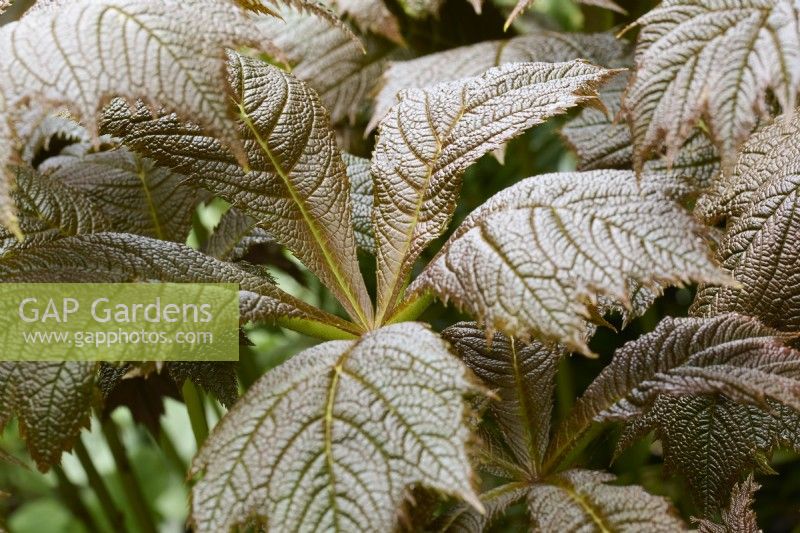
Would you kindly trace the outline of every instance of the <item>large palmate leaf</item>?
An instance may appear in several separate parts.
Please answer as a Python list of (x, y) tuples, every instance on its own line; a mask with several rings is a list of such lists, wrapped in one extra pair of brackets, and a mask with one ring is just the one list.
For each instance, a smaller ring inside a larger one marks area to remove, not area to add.
[(19, 166), (16, 170), (16, 186), (13, 197), (19, 210), (20, 227), (26, 238), (22, 241), (0, 226), (0, 255), (12, 250), (36, 246), (63, 237), (107, 231), (111, 228), (106, 215), (79, 191), (60, 182)]
[(479, 157), (497, 148), (526, 129), (579, 104), (593, 102), (599, 85), (614, 73), (577, 60), (569, 63), (515, 63), (491, 69), (481, 76), (441, 84), (425, 89), (412, 89), (402, 93), (400, 101), (381, 122), (380, 133), (373, 158), (372, 172), (375, 186), (375, 208), (373, 212), (377, 247), (379, 317), (386, 316), (402, 295), (405, 283), (414, 262), (425, 247), (442, 234), (450, 220), (460, 191), (461, 173)]
[(384, 74), (381, 89), (376, 99), (374, 111), (368, 129), (373, 129), (397, 102), (398, 94), (407, 89), (421, 88), (443, 82), (480, 75), (491, 68), (509, 63), (530, 62), (560, 62), (583, 58), (595, 64), (610, 67), (622, 66), (624, 55), (624, 44), (609, 34), (592, 34), (588, 35), (551, 32), (544, 30), (533, 35), (520, 36), (507, 40), (491, 41), (460, 47), (410, 60), (392, 63)]
[(22, 254), (0, 258), (0, 279), (7, 283), (86, 282), (106, 282), (159, 281), (185, 283), (238, 283), (240, 287), (240, 313), (242, 322), (273, 322), (279, 318), (316, 320), (345, 330), (349, 329), (344, 321), (317, 309), (279, 290), (269, 280), (252, 275), (229, 263), (220, 261), (182, 245), (129, 234), (98, 233), (92, 235), (69, 237), (27, 250)]
[(304, 83), (286, 72), (260, 61), (231, 53), (230, 66), (235, 103), (240, 107), (241, 133), (250, 167), (249, 173), (241, 167), (232, 153), (219, 139), (206, 135), (194, 124), (181, 122), (174, 114), (154, 119), (142, 108), (133, 114), (119, 101), (107, 112), (105, 128), (136, 149), (189, 178), (191, 182), (226, 199), (243, 212), (251, 216), (279, 242), (287, 247), (331, 289), (354, 319), (365, 325), (372, 323), (372, 306), (358, 268), (351, 212), (350, 188), (345, 167), (326, 113), (315, 92)]
[(495, 335), (489, 345), (484, 330), (473, 323), (459, 323), (443, 331), (442, 336), (451, 343), (459, 356), (499, 398), (492, 405), (492, 411), (502, 428), (506, 441), (513, 452), (517, 462), (533, 475), (537, 475), (550, 435), (550, 422), (557, 366), (565, 351), (535, 342), (527, 344), (501, 334)]
[(724, 283), (727, 279), (715, 266), (699, 233), (701, 227), (657, 185), (642, 188), (631, 171), (594, 171), (545, 175), (529, 178), (498, 194), (470, 215), (415, 283), (411, 290), (431, 289), (446, 301), (451, 300), (476, 316), (491, 329), (524, 338), (536, 333), (548, 339), (563, 341), (571, 347), (589, 353), (583, 339), (585, 320), (591, 313), (592, 302), (600, 296), (622, 303), (630, 301), (631, 280), (647, 285), (711, 279)]
[(730, 169), (735, 161), (737, 148), (745, 141), (761, 115), (768, 113), (767, 93), (771, 92), (785, 110), (794, 109), (800, 81), (800, 35), (797, 6), (793, 0), (666, 0), (638, 21), (641, 28), (637, 50), (635, 79), (626, 95), (625, 108), (632, 125), (637, 171), (651, 154), (665, 146), (671, 160), (701, 118), (705, 121), (721, 154), (724, 168)]
[(694, 313), (706, 315), (732, 311), (758, 316), (764, 322), (779, 329), (800, 332), (800, 271), (797, 267), (800, 257), (800, 220), (797, 215), (800, 207), (800, 120), (795, 116), (782, 118), (760, 131), (745, 145), (734, 173), (719, 182), (710, 194), (699, 201), (698, 211), (710, 224), (727, 220), (727, 228), (716, 252), (722, 264), (739, 283), (736, 287), (702, 286), (694, 307)]
[(754, 480), (751, 474), (747, 479), (734, 485), (728, 506), (722, 513), (722, 525), (703, 519), (697, 521), (699, 533), (726, 533), (730, 532), (747, 533), (759, 533), (755, 512), (751, 508), (754, 502), (754, 493), (761, 487)]
[[(627, 12), (612, 0), (577, 0), (578, 3), (606, 8), (624, 14)], [(508, 18), (506, 22), (506, 28), (521, 14), (537, 0), (518, 0), (518, 1)]]
[[(331, 115), (332, 123), (347, 121), (354, 122), (358, 113), (363, 110), (385, 67), (387, 57), (393, 48), (374, 39), (366, 39), (366, 51), (342, 27), (332, 26), (317, 17), (291, 10), (282, 10), (280, 14), (284, 20), (265, 18), (258, 21), (259, 30), (280, 50), (284, 60), (290, 64), (293, 75), (309, 83), (319, 94), (321, 100)], [(374, 6), (383, 6), (382, 2), (370, 2)]]
[(270, 531), (389, 531), (396, 520), (397, 511), (411, 484), (421, 484), (477, 503), (470, 484), (471, 474), (465, 446), (469, 431), (463, 422), (466, 412), (462, 396), (471, 389), (465, 368), (449, 353), (445, 341), (418, 323), (403, 323), (367, 333), (359, 341), (326, 343), (301, 353), (263, 377), (221, 421), (195, 459), (193, 473), (204, 473), (194, 487), (192, 497), (192, 520), (198, 532), (221, 531), (258, 519)]
[(768, 398), (800, 410), (800, 353), (784, 345), (787, 337), (751, 318), (733, 314), (709, 318), (664, 318), (654, 331), (626, 344), (617, 351), (612, 361), (589, 386), (555, 435), (549, 451), (550, 456), (562, 453), (565, 447), (594, 421), (623, 420), (639, 416), (661, 395), (697, 395), (723, 393), (729, 400), (763, 405)]
[(528, 495), (528, 510), (535, 530), (545, 533), (558, 533), (570, 531), (612, 531), (632, 533), (643, 531), (670, 533), (687, 530), (675, 511), (666, 499), (649, 494), (639, 486), (613, 486), (606, 484), (615, 479), (614, 475), (604, 472), (585, 470), (567, 470), (533, 485)]
[(199, 204), (210, 195), (185, 183), (185, 177), (158, 166), (152, 161), (141, 157), (125, 149), (119, 149), (114, 151), (89, 154), (62, 165), (50, 175), (53, 180), (60, 181), (81, 192), (107, 215), (112, 232), (132, 233), (150, 237), (184, 243), (192, 226), (192, 218)]
[(62, 451), (70, 449), (82, 428), (89, 425), (91, 409), (95, 399), (94, 380), (96, 369), (96, 362), (18, 362), (2, 361), (0, 365), (0, 429), (14, 416), (18, 418), (21, 433), (25, 440), (30, 453), (40, 470), (45, 471), (60, 461)]

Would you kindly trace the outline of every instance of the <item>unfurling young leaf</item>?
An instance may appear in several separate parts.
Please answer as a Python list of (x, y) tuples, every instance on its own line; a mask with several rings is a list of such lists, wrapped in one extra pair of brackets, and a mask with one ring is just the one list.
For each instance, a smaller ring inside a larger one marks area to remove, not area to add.
[(240, 109), (241, 135), (251, 169), (248, 173), (238, 163), (234, 155), (219, 139), (205, 134), (194, 124), (181, 122), (174, 114), (153, 119), (143, 108), (132, 114), (120, 101), (107, 112), (105, 128), (135, 149), (188, 177), (193, 184), (217, 194), (248, 215), (291, 251), (329, 287), (352, 317), (365, 327), (372, 323), (372, 306), (358, 268), (351, 212), (350, 188), (345, 167), (326, 113), (314, 91), (303, 82), (273, 66), (236, 54), (231, 54), (230, 68), (235, 101)]
[(396, 511), (411, 484), (422, 484), (479, 504), (471, 486), (471, 471), (467, 460), (464, 394), (472, 389), (464, 367), (449, 353), (445, 342), (421, 324), (408, 323), (389, 326), (364, 335), (359, 341), (326, 343), (299, 354), (258, 381), (214, 431), (194, 461), (193, 473), (203, 475), (194, 487), (192, 497), (192, 520), (198, 532), (221, 531), (257, 520), (269, 531), (335, 530), (340, 531), (388, 531), (396, 521)]
[(411, 287), (411, 291), (432, 290), (445, 301), (452, 301), (474, 315), (490, 329), (525, 338), (534, 334), (565, 343), (571, 348), (588, 353), (584, 340), (586, 320), (600, 295), (625, 304), (630, 300), (630, 280), (645, 284), (712, 280), (723, 284), (728, 280), (714, 264), (701, 237), (699, 225), (668, 196), (659, 183), (648, 189), (640, 186), (630, 171), (595, 171), (546, 175), (529, 178), (498, 194), (470, 215)]
[(797, 4), (792, 0), (666, 0), (638, 21), (641, 30), (637, 47), (635, 78), (625, 97), (625, 109), (632, 126), (636, 169), (640, 171), (651, 154), (666, 147), (668, 159), (672, 159), (702, 118), (705, 122), (720, 152), (724, 169), (730, 170), (735, 162), (737, 150), (755, 127), (759, 118), (768, 114), (767, 91), (771, 92), (786, 112), (794, 108), (800, 86), (800, 34)]
[(377, 247), (378, 281), (378, 318), (387, 317), (402, 296), (410, 270), (422, 250), (443, 233), (452, 216), (460, 189), (462, 172), (477, 159), (529, 128), (574, 106), (595, 101), (597, 87), (615, 73), (580, 61), (565, 63), (517, 63), (491, 69), (481, 76), (437, 85), (426, 89), (411, 89), (401, 94), (400, 101), (382, 121), (373, 159), (372, 171), (375, 187), (375, 208), (373, 213)]

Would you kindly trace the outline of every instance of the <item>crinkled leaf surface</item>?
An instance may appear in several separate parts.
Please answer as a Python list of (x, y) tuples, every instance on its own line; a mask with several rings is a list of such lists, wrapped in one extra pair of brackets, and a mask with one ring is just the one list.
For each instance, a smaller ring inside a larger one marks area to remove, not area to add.
[(96, 370), (96, 362), (20, 362), (2, 361), (0, 365), (0, 429), (16, 414), (20, 425), (20, 431), (38, 468), (43, 471), (60, 462), (62, 451), (71, 449), (82, 428), (88, 426), (95, 395), (94, 381)]
[(697, 521), (699, 533), (727, 533), (731, 532), (744, 533), (761, 533), (756, 520), (756, 515), (752, 508), (755, 492), (761, 487), (754, 481), (752, 473), (747, 479), (733, 486), (728, 507), (722, 511), (722, 525), (703, 519)]
[[(392, 47), (371, 38), (365, 38), (366, 52), (358, 41), (353, 40), (352, 36), (340, 26), (333, 26), (315, 16), (293, 10), (281, 10), (282, 20), (271, 18), (263, 18), (258, 21), (259, 28), (264, 36), (271, 40), (291, 66), (292, 74), (308, 83), (317, 91), (322, 102), (330, 113), (332, 122), (338, 123), (348, 120), (352, 123), (365, 107), (384, 69)], [(364, 2), (375, 6), (384, 6), (381, 1)]]
[(442, 517), (441, 521), (437, 521), (437, 531), (452, 533), (482, 533), (492, 520), (503, 513), (509, 506), (523, 499), (530, 488), (528, 484), (523, 482), (512, 482), (488, 491), (479, 496), (485, 511), (481, 512), (466, 504), (460, 504)]
[(744, 147), (734, 174), (720, 181), (711, 192), (698, 203), (698, 211), (709, 224), (727, 220), (727, 228), (717, 250), (718, 257), (723, 266), (739, 283), (738, 287), (702, 286), (693, 309), (696, 314), (708, 315), (732, 311), (758, 316), (763, 322), (782, 330), (800, 332), (800, 270), (796, 267), (800, 261), (800, 217), (800, 134), (800, 121), (795, 114), (793, 118), (782, 117), (753, 136)]
[(411, 89), (402, 93), (399, 102), (381, 123), (379, 138), (373, 158), (372, 172), (375, 186), (375, 208), (373, 212), (377, 248), (379, 316), (384, 316), (397, 303), (414, 262), (424, 248), (441, 235), (451, 218), (460, 190), (462, 172), (477, 159), (529, 128), (574, 106), (593, 101), (598, 86), (614, 73), (579, 61), (564, 63), (515, 63), (491, 69), (481, 76), (441, 84), (425, 89)]
[(604, 531), (614, 531), (632, 533), (644, 531), (670, 533), (687, 530), (675, 511), (665, 498), (651, 495), (639, 486), (614, 486), (606, 484), (615, 479), (614, 475), (604, 472), (585, 470), (569, 470), (555, 475), (531, 487), (528, 497), (528, 509), (535, 530), (545, 533)]
[(258, 43), (258, 33), (247, 17), (222, 0), (156, 0), (145, 2), (134, 0), (75, 1), (63, 2), (52, 8), (35, 10), (16, 22), (7, 25), (0, 30), (0, 48), (9, 52), (0, 59), (0, 66), (5, 74), (0, 85), (11, 106), (26, 98), (67, 104), (90, 125), (94, 123), (95, 113), (108, 98), (115, 96), (146, 99), (192, 118), (230, 141), (236, 138), (235, 124), (230, 118), (224, 69), (226, 48)]
[(606, 109), (584, 108), (575, 119), (570, 121), (562, 130), (562, 136), (579, 157), (578, 170), (592, 170), (608, 168), (624, 168), (630, 165), (633, 153), (629, 125), (619, 119), (623, 96), (628, 82), (628, 76), (617, 76), (600, 90), (600, 99)]
[(129, 233), (184, 243), (192, 226), (192, 218), (199, 204), (210, 196), (206, 193), (185, 183), (186, 178), (165, 168), (157, 166), (153, 161), (139, 156), (123, 148), (108, 152), (89, 154), (62, 165), (50, 175), (52, 179), (60, 181), (81, 192), (106, 214), (110, 221), (112, 232)]
[(274, 243), (274, 239), (264, 230), (256, 225), (255, 220), (237, 209), (229, 209), (222, 217), (207, 242), (205, 252), (215, 258), (233, 262), (241, 260), (249, 253), (252, 248), (262, 245), (269, 245)]
[(727, 280), (710, 259), (699, 225), (659, 187), (640, 187), (631, 171), (609, 171), (551, 174), (529, 178), (499, 193), (471, 214), (412, 286), (412, 290), (431, 289), (446, 301), (451, 300), (476, 316), (491, 329), (525, 338), (534, 333), (588, 353), (583, 337), (591, 300), (604, 296), (619, 302), (630, 301), (630, 279), (645, 285), (711, 279), (723, 283)]
[(727, 504), (733, 484), (748, 470), (763, 467), (766, 456), (778, 447), (788, 447), (795, 451), (800, 450), (800, 415), (795, 411), (776, 402), (768, 402), (768, 409), (752, 405), (737, 404), (718, 395), (705, 396), (673, 397), (661, 396), (644, 416), (634, 420), (630, 429), (635, 434), (643, 434), (653, 430), (662, 443), (665, 465), (671, 471), (679, 474), (687, 480), (701, 513), (705, 516), (711, 516), (719, 509)]
[(486, 332), (475, 324), (464, 322), (450, 327), (442, 332), (442, 336), (449, 341), (464, 363), (469, 366), (488, 388), (494, 391), (499, 398), (492, 405), (492, 411), (502, 428), (506, 441), (513, 452), (517, 462), (534, 475), (538, 470), (550, 437), (550, 423), (557, 366), (565, 352), (555, 347), (549, 347), (535, 341), (529, 344), (501, 334), (494, 335), (490, 344), (487, 340)]
[(666, 0), (639, 20), (641, 30), (637, 47), (635, 79), (626, 95), (625, 106), (632, 127), (635, 150), (634, 158), (639, 170), (650, 155), (665, 146), (671, 159), (701, 119), (706, 122), (720, 151), (724, 168), (729, 169), (735, 164), (737, 150), (754, 128), (760, 115), (766, 115), (769, 109), (765, 98), (770, 90), (785, 111), (794, 109), (800, 82), (800, 31), (798, 27), (798, 8), (794, 0)]
[(642, 181), (659, 180), (665, 183), (672, 183), (676, 188), (676, 193), (697, 194), (713, 186), (721, 171), (719, 154), (708, 135), (699, 130), (689, 138), (676, 155), (673, 162), (663, 157), (650, 160), (645, 163)]
[(579, 432), (587, 428), (592, 421), (623, 420), (639, 416), (661, 395), (697, 395), (723, 393), (731, 400), (764, 406), (767, 398), (781, 402), (798, 410), (800, 405), (800, 353), (784, 345), (787, 337), (751, 318), (732, 313), (711, 318), (664, 318), (654, 331), (626, 344), (616, 352), (612, 361), (591, 384), (575, 405), (568, 418), (557, 430), (550, 448), (550, 456), (561, 453)]
[(574, 34), (551, 32), (543, 30), (533, 35), (519, 36), (508, 40), (488, 41), (431, 54), (413, 60), (393, 62), (384, 74), (382, 84), (368, 129), (373, 130), (397, 102), (398, 94), (407, 89), (425, 87), (439, 83), (480, 75), (491, 68), (509, 63), (532, 62), (560, 62), (583, 58), (595, 64), (608, 67), (623, 66), (624, 44), (609, 34)]
[(175, 361), (167, 363), (167, 370), (170, 376), (180, 388), (186, 380), (190, 380), (212, 394), (224, 405), (229, 408), (233, 407), (239, 397), (238, 382), (236, 371), (237, 363), (223, 362)]
[(347, 166), (347, 171), (351, 187), (351, 196), (353, 204), (353, 221), (356, 239), (358, 247), (371, 253), (375, 253), (375, 240), (372, 216), (374, 199), (374, 191), (372, 175), (370, 170), (371, 164), (369, 160), (348, 154), (343, 154), (344, 160)]
[(462, 365), (448, 351), (446, 342), (419, 323), (402, 323), (365, 334), (360, 340), (329, 342), (307, 350), (265, 375), (221, 421), (197, 456), (192, 470), (205, 473), (192, 489), (192, 519), (198, 531), (223, 531), (257, 517), (269, 531), (389, 531), (395, 522), (396, 512), (410, 485), (420, 484), (474, 501), (465, 444), (469, 431), (463, 423), (465, 408), (462, 396), (472, 388)]
[(99, 233), (92, 235), (69, 237), (27, 250), (22, 254), (0, 258), (0, 279), (7, 283), (88, 282), (107, 283), (144, 281), (161, 281), (183, 283), (240, 283), (240, 315), (242, 322), (273, 322), (280, 317), (303, 319), (313, 319), (342, 328), (349, 329), (342, 320), (317, 309), (279, 290), (269, 280), (252, 275), (229, 263), (220, 261), (182, 245), (129, 234)]
[(47, 176), (43, 176), (25, 168), (19, 166), (16, 170), (16, 187), (14, 193), (14, 199), (19, 211), (20, 226), (26, 238), (20, 242), (17, 237), (0, 227), (0, 255), (12, 250), (33, 247), (63, 237), (107, 231), (110, 229), (110, 223), (105, 214), (79, 191)]
[(166, 115), (154, 120), (144, 108), (132, 113), (119, 101), (106, 114), (105, 128), (139, 151), (189, 178), (191, 182), (224, 198), (245, 213), (251, 216), (279, 242), (290, 250), (332, 290), (354, 319), (366, 324), (371, 322), (372, 306), (358, 268), (352, 220), (349, 180), (326, 113), (314, 91), (305, 83), (277, 68), (260, 61), (231, 53), (230, 68), (235, 101), (240, 108), (242, 126), (241, 133), (251, 170), (247, 172), (239, 166), (233, 154), (219, 139), (205, 134), (194, 124), (182, 122), (174, 115)]

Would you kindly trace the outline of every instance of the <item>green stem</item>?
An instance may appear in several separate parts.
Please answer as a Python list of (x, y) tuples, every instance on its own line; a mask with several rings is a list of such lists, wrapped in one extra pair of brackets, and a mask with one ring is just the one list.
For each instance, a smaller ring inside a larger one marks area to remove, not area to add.
[(75, 453), (87, 476), (89, 486), (92, 490), (97, 498), (109, 524), (112, 531), (124, 531), (125, 527), (124, 522), (124, 516), (115, 503), (103, 479), (97, 470), (82, 440), (78, 438), (75, 448)]
[(113, 419), (109, 417), (102, 423), (102, 430), (115, 461), (119, 477), (133, 515), (140, 531), (144, 533), (156, 533), (157, 531), (153, 515), (146, 501), (144, 494), (132, 468), (131, 464), (127, 456), (125, 448), (119, 436), (119, 429)]
[(168, 433), (162, 428), (158, 438), (158, 445), (159, 447), (170, 464), (181, 477), (184, 478), (188, 470), (188, 465), (183, 460), (177, 451), (173, 442)]
[(60, 465), (54, 465), (53, 470), (57, 479), (57, 488), (60, 498), (73, 515), (91, 533), (100, 531), (94, 519), (86, 506), (80, 497), (80, 489), (70, 481)]
[(290, 317), (281, 317), (276, 320), (278, 325), (287, 329), (315, 338), (323, 340), (350, 340), (358, 338), (358, 333), (347, 331), (331, 324), (327, 324), (310, 319), (306, 319)]
[(191, 425), (195, 438), (198, 451), (207, 438), (209, 431), (208, 422), (206, 417), (205, 408), (202, 396), (194, 384), (190, 380), (186, 380), (182, 387), (182, 393), (185, 405), (186, 405)]
[(386, 325), (415, 320), (424, 313), (433, 302), (435, 297), (434, 293), (429, 290), (416, 293), (397, 306), (391, 316), (386, 322)]

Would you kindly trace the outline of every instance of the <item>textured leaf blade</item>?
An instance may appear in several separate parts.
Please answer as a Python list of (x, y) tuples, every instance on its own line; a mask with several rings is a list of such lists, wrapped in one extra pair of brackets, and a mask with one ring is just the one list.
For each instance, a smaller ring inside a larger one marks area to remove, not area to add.
[(270, 245), (274, 243), (274, 239), (264, 230), (258, 227), (254, 219), (236, 209), (229, 209), (222, 217), (209, 238), (204, 251), (209, 255), (218, 259), (235, 262), (244, 259), (252, 248), (264, 245)]
[(385, 37), (399, 44), (403, 44), (403, 38), (400, 29), (399, 22), (387, 7), (383, 1), (367, 0), (335, 0), (335, 5), (341, 13), (352, 18), (356, 25), (364, 32), (368, 31)]
[(732, 485), (746, 472), (763, 467), (765, 457), (778, 447), (787, 447), (795, 451), (799, 450), (800, 416), (796, 411), (775, 402), (769, 402), (769, 409), (734, 403), (720, 396), (681, 397), (676, 398), (661, 396), (645, 415), (632, 421), (632, 431), (641, 434), (654, 429), (663, 446), (665, 465), (669, 471), (679, 474), (685, 478), (703, 516), (712, 516), (728, 503)]
[[(94, 124), (95, 112), (111, 97), (143, 98), (193, 118), (230, 141), (236, 140), (235, 127), (228, 110), (224, 72), (225, 49), (258, 42), (258, 34), (248, 19), (226, 2), (215, 0), (198, 0), (192, 3), (169, 0), (142, 2), (131, 0), (100, 0), (91, 2), (62, 2), (51, 8), (35, 10), (0, 30), (2, 48), (14, 52), (3, 56), (1, 67), (5, 73), (2, 87), (12, 106), (25, 98), (34, 97), (38, 100), (67, 104), (90, 125)], [(116, 38), (104, 39), (99, 35), (110, 35)], [(208, 31), (198, 32), (197, 27), (205, 27)]]
[(538, 532), (557, 533), (568, 531), (615, 531), (631, 533), (641, 531), (669, 533), (688, 530), (666, 499), (649, 494), (639, 486), (611, 486), (606, 483), (614, 480), (615, 476), (604, 472), (584, 470), (568, 470), (532, 486), (528, 496), (528, 510)]
[(110, 221), (110, 230), (121, 233), (130, 233), (184, 243), (192, 226), (192, 218), (199, 204), (209, 198), (208, 194), (184, 183), (185, 177), (158, 166), (152, 161), (141, 157), (125, 149), (119, 149), (114, 151), (91, 154), (62, 165), (50, 175), (52, 179), (60, 181), (81, 192), (105, 213)]
[(370, 332), (356, 342), (329, 342), (302, 353), (263, 377), (219, 424), (195, 460), (193, 471), (205, 473), (192, 490), (192, 520), (199, 531), (221, 531), (258, 516), (270, 530), (356, 530), (387, 531), (393, 526), (397, 509), (409, 485), (418, 483), (474, 501), (465, 446), (468, 431), (462, 422), (465, 412), (462, 396), (471, 388), (464, 369), (448, 352), (445, 342), (420, 324), (405, 323)]
[(539, 468), (550, 437), (550, 424), (557, 365), (566, 352), (555, 347), (549, 347), (537, 342), (527, 344), (501, 334), (494, 335), (490, 344), (487, 340), (485, 331), (473, 323), (459, 323), (442, 331), (442, 336), (452, 344), (456, 352), (490, 390), (499, 396), (499, 401), (492, 403), (492, 410), (500, 424), (507, 442), (518, 462), (535, 475)]
[(376, 203), (373, 213), (377, 247), (379, 316), (386, 316), (402, 296), (403, 286), (414, 262), (424, 248), (442, 234), (450, 220), (460, 191), (461, 173), (475, 160), (531, 127), (574, 106), (594, 101), (597, 87), (615, 73), (578, 61), (566, 63), (517, 63), (491, 69), (481, 76), (438, 85), (427, 89), (413, 89), (403, 93), (400, 101), (381, 123), (379, 138), (373, 158), (372, 173), (374, 177)]
[(0, 390), (4, 399), (0, 402), (0, 427), (4, 426), (13, 415), (18, 416), (20, 431), (38, 468), (43, 471), (60, 462), (62, 451), (71, 449), (83, 427), (88, 427), (95, 396), (94, 382), (97, 364), (93, 362), (55, 362), (49, 363), (0, 361)]
[(637, 69), (634, 80), (626, 96), (625, 106), (633, 131), (636, 169), (641, 169), (649, 155), (665, 147), (670, 160), (702, 117), (706, 121), (722, 157), (723, 168), (730, 169), (735, 161), (737, 149), (747, 139), (759, 117), (767, 114), (766, 91), (771, 91), (784, 110), (793, 110), (800, 85), (800, 36), (797, 7), (792, 0), (668, 0), (639, 20), (641, 28), (636, 56)]
[(623, 168), (629, 165), (632, 160), (633, 150), (631, 144), (630, 130), (627, 124), (619, 120), (623, 95), (628, 83), (628, 76), (617, 76), (600, 90), (600, 97), (605, 109), (587, 108), (583, 109), (576, 118), (568, 123), (562, 130), (562, 135), (569, 146), (576, 152), (579, 161), (578, 170), (594, 170), (608, 168)]
[(491, 68), (510, 63), (531, 62), (562, 62), (582, 58), (600, 66), (615, 67), (623, 66), (622, 59), (625, 55), (624, 44), (609, 34), (592, 34), (588, 35), (551, 32), (544, 30), (533, 35), (525, 35), (506, 40), (483, 42), (426, 55), (412, 60), (393, 62), (384, 73), (381, 88), (376, 98), (373, 115), (367, 130), (375, 128), (397, 102), (398, 94), (407, 89), (422, 88), (440, 83), (479, 75)]
[(90, 282), (107, 283), (149, 281), (164, 281), (180, 283), (238, 283), (240, 287), (240, 317), (242, 322), (272, 322), (281, 317), (313, 320), (350, 330), (344, 321), (317, 309), (281, 291), (267, 279), (252, 275), (229, 263), (220, 261), (182, 245), (129, 234), (98, 233), (91, 235), (68, 237), (26, 250), (24, 254), (0, 258), (0, 279), (7, 283)]
[(351, 196), (353, 204), (353, 223), (358, 247), (370, 253), (375, 253), (375, 238), (372, 218), (373, 214), (374, 192), (373, 180), (370, 168), (371, 164), (369, 160), (348, 154), (344, 154), (344, 160), (347, 166), (347, 171), (351, 187)]
[[(371, 38), (364, 39), (365, 48), (340, 26), (333, 26), (314, 16), (294, 10), (280, 10), (283, 20), (264, 18), (258, 21), (259, 28), (263, 35), (271, 41), (291, 67), (292, 74), (308, 83), (317, 91), (322, 102), (329, 111), (334, 124), (348, 121), (352, 124), (360, 112), (365, 109), (369, 98), (386, 65), (387, 58), (394, 48)], [(371, 2), (364, 3), (385, 8), (382, 2)]]
[(800, 406), (800, 353), (784, 345), (787, 337), (749, 317), (729, 314), (707, 319), (693, 318), (664, 318), (654, 331), (626, 344), (616, 352), (612, 361), (591, 384), (575, 405), (569, 416), (555, 434), (549, 453), (551, 457), (563, 452), (579, 433), (595, 421), (630, 419), (645, 411), (661, 395), (695, 395), (723, 393), (735, 401), (764, 405), (767, 398), (783, 402), (795, 408)]
[(132, 114), (119, 101), (107, 114), (105, 127), (109, 132), (122, 138), (125, 143), (179, 173), (186, 175), (193, 183), (226, 199), (243, 212), (251, 216), (279, 242), (290, 250), (332, 290), (353, 318), (366, 325), (372, 322), (372, 306), (358, 267), (352, 223), (350, 189), (345, 167), (326, 113), (314, 91), (295, 77), (258, 60), (232, 54), (230, 66), (235, 103), (240, 107), (243, 141), (251, 169), (248, 173), (239, 166), (234, 155), (219, 139), (206, 135), (194, 124), (182, 122), (173, 114), (154, 119), (143, 108)]
[(800, 331), (800, 272), (797, 267), (800, 255), (797, 243), (800, 238), (800, 221), (797, 216), (800, 205), (800, 162), (797, 157), (800, 152), (800, 120), (795, 116), (781, 118), (759, 132), (745, 145), (734, 173), (720, 181), (711, 192), (698, 203), (698, 211), (709, 224), (727, 220), (727, 227), (716, 252), (722, 265), (739, 283), (738, 287), (702, 286), (693, 309), (694, 314), (710, 315), (726, 312), (737, 312), (756, 316), (769, 325), (785, 331)]
[(446, 301), (451, 300), (477, 317), (491, 329), (524, 338), (534, 333), (588, 353), (583, 338), (590, 306), (600, 295), (619, 302), (629, 302), (630, 279), (647, 285), (711, 279), (724, 283), (727, 279), (713, 263), (702, 239), (700, 226), (659, 188), (640, 188), (632, 171), (594, 171), (543, 175), (527, 179), (496, 195), (469, 216), (412, 287), (412, 291), (431, 289)]
[(26, 236), (22, 242), (14, 235), (0, 227), (0, 255), (13, 250), (32, 247), (63, 237), (100, 232), (109, 230), (110, 224), (103, 212), (78, 191), (50, 178), (20, 167), (16, 169), (16, 187), (14, 193), (14, 200), (20, 211), (20, 227)]
[(761, 487), (754, 481), (752, 473), (747, 479), (734, 485), (728, 507), (722, 513), (722, 525), (703, 519), (697, 521), (699, 533), (725, 533), (729, 532), (748, 533), (760, 533), (755, 514), (752, 508), (755, 492)]

